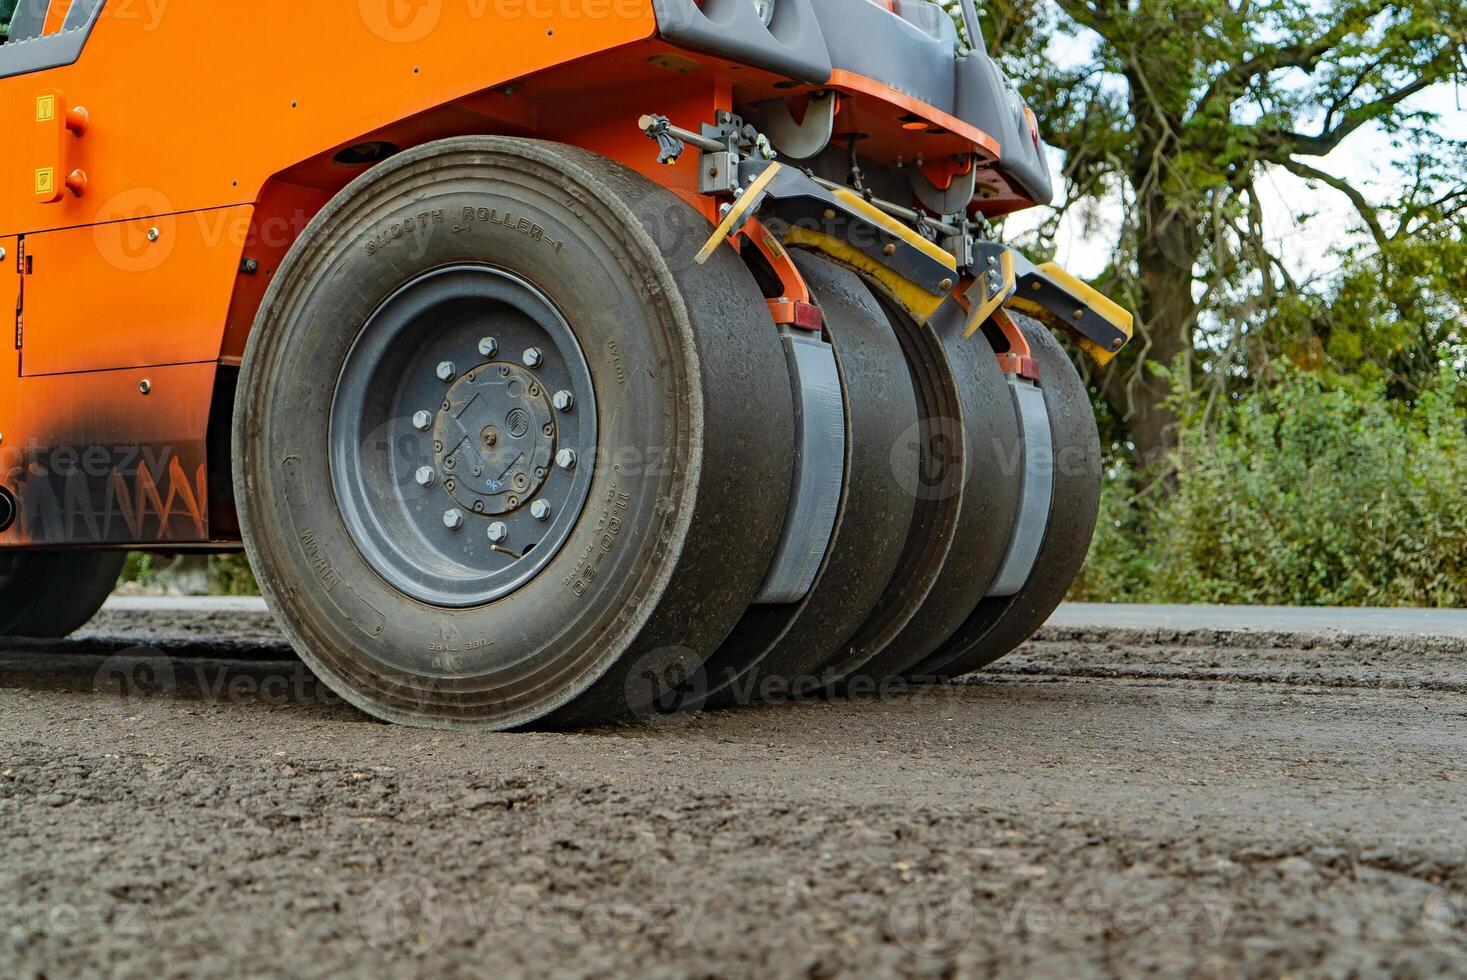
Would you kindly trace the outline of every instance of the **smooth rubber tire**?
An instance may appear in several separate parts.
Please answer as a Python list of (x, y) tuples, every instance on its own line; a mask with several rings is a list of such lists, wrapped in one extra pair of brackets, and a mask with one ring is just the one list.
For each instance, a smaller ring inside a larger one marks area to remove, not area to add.
[(968, 620), (939, 652), (910, 671), (915, 680), (942, 679), (975, 671), (1003, 657), (1031, 637), (1046, 622), (1065, 597), (1084, 564), (1098, 519), (1101, 468), (1099, 436), (1093, 407), (1080, 375), (1064, 349), (1046, 327), (1030, 318), (1015, 316), (1040, 367), (1040, 383), (1045, 393), (1054, 446), (1054, 485), (1049, 522), (1030, 578), (1019, 592), (1009, 597), (983, 599)]
[(1019, 477), (1012, 464), (1012, 447), (1018, 442), (1018, 419), (992, 347), (981, 334), (963, 338), (964, 312), (956, 303), (949, 303), (925, 326), (920, 326), (876, 293), (907, 357), (915, 383), (922, 425), (913, 435), (920, 451), (920, 469), (910, 489), (917, 500), (912, 525), (893, 579), (866, 622), (826, 668), (840, 678), (832, 692), (850, 695), (877, 693), (883, 685), (937, 650), (968, 618), (999, 569), (1019, 504)]
[(0, 636), (51, 639), (68, 636), (92, 619), (115, 588), (126, 559), (126, 553), (119, 551), (80, 551), (46, 552), (17, 551), (0, 556)]
[[(643, 711), (708, 657), (747, 608), (773, 557), (789, 492), (794, 416), (783, 353), (754, 279), (731, 249), (722, 248), (702, 267), (691, 260), (709, 231), (708, 221), (670, 192), (603, 157), (559, 144), (495, 137), (466, 137), (420, 146), (389, 159), (348, 186), (312, 221), (281, 267), (259, 312), (243, 366), (235, 423), (236, 485), (245, 540), (266, 599), (301, 658), (339, 695), (377, 718), (428, 727), (501, 729), (529, 724), (580, 725)], [(391, 587), (363, 559), (341, 518), (331, 486), (327, 413), (335, 379), (361, 325), (398, 285), (427, 269), (468, 262), (503, 268), (534, 284), (563, 314), (584, 350), (596, 391), (599, 447), (589, 505), (554, 561), (518, 590), (479, 607), (451, 608), (424, 604)]]
[(905, 358), (882, 309), (856, 274), (814, 254), (795, 251), (791, 253), (825, 317), (827, 339), (834, 349), (846, 406), (845, 479), (836, 523), (824, 561), (808, 595), (798, 603), (752, 606), (707, 666), (711, 705), (723, 706), (799, 697), (818, 692), (833, 680), (818, 670), (864, 622), (890, 581), (911, 523), (915, 500), (906, 487), (918, 465), (917, 448), (910, 436), (917, 423), (917, 404)]

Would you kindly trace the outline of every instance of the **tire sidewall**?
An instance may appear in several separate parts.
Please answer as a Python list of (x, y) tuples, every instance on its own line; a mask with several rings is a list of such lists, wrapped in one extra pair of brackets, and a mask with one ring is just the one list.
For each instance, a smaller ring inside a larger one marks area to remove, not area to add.
[[(279, 271), (257, 319), (243, 371), (236, 427), (238, 500), (247, 543), (263, 589), (301, 655), (348, 699), (378, 717), (444, 726), (465, 723), (511, 726), (541, 716), (591, 685), (619, 657), (655, 604), (686, 528), (687, 502), (695, 492), (699, 417), (676, 392), (698, 387), (696, 351), (657, 247), (613, 195), (598, 192), (595, 177), (524, 141), (469, 137), (410, 150), (357, 179), (311, 223)], [(417, 603), (392, 588), (364, 561), (337, 512), (329, 463), (329, 414), (336, 378), (362, 324), (397, 287), (424, 271), (464, 263), (489, 264), (522, 276), (545, 294), (574, 329), (588, 363), (597, 398), (600, 446), (586, 510), (555, 559), (521, 590), (485, 606), (456, 610)]]

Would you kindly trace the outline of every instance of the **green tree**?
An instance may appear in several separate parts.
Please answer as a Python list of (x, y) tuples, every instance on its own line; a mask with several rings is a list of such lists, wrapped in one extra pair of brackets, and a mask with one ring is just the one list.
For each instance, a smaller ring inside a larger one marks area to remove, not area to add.
[[(1046, 140), (1063, 152), (1066, 206), (1086, 215), (1105, 207), (1125, 215), (1119, 248), (1099, 284), (1137, 311), (1137, 338), (1125, 355), (1095, 379), (1115, 441), (1130, 444), (1143, 465), (1163, 458), (1175, 444), (1176, 415), (1168, 406), (1171, 389), (1209, 382), (1224, 387), (1278, 353), (1374, 362), (1390, 381), (1431, 378), (1444, 346), (1463, 343), (1461, 296), (1467, 295), (1463, 245), (1467, 213), (1467, 134), (1437, 133), (1433, 115), (1411, 108), (1411, 96), (1461, 76), (1467, 44), (1467, 13), (1459, 0), (1350, 0), (1331, 4), (1300, 0), (1057, 0), (994, 0), (983, 14), (987, 48), (1016, 75), (1040, 118)], [(1359, 212), (1368, 245), (1349, 254), (1342, 275), (1331, 283), (1298, 284), (1265, 239), (1258, 179), (1273, 166), (1342, 193)], [(1321, 166), (1318, 160), (1366, 126), (1380, 126), (1403, 146), (1411, 190), (1397, 201), (1377, 202)], [(1089, 54), (1055, 59), (1054, 45)], [(1058, 215), (1040, 233), (1054, 233)]]

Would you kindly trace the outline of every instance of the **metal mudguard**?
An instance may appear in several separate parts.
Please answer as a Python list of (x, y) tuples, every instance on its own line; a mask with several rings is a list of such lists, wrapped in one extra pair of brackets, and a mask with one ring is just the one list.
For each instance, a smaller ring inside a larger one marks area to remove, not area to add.
[(653, 0), (661, 36), (672, 43), (754, 65), (811, 85), (826, 84), (837, 69), (870, 78), (979, 128), (1000, 144), (999, 168), (1036, 203), (1046, 204), (1053, 198), (1053, 183), (1046, 157), (1028, 129), (1025, 104), (1010, 81), (987, 54), (977, 50), (959, 57), (956, 31), (939, 6), (918, 0), (904, 0), (900, 15), (867, 0), (778, 0), (771, 24), (766, 27), (747, 0)]

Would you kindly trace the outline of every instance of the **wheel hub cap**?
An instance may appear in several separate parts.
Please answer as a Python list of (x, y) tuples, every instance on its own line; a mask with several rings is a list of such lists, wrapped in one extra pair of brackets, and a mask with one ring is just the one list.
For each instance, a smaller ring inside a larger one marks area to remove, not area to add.
[(585, 357), (570, 326), (544, 294), (520, 277), (491, 267), (460, 266), (425, 273), (400, 288), (368, 319), (346, 359), (333, 396), (330, 439), (333, 485), (343, 520), (354, 543), (374, 570), (401, 592), (431, 604), (455, 607), (480, 605), (512, 593), (541, 572), (565, 545), (589, 497), (593, 466), (559, 465), (559, 459), (594, 459), (597, 435), (595, 394)]
[(548, 394), (532, 372), (509, 363), (488, 363), (475, 368), (451, 387), (434, 425), (434, 453), (444, 477), (443, 487), (456, 501), (476, 514), (501, 515), (516, 510), (544, 486), (556, 449), (555, 414)]

